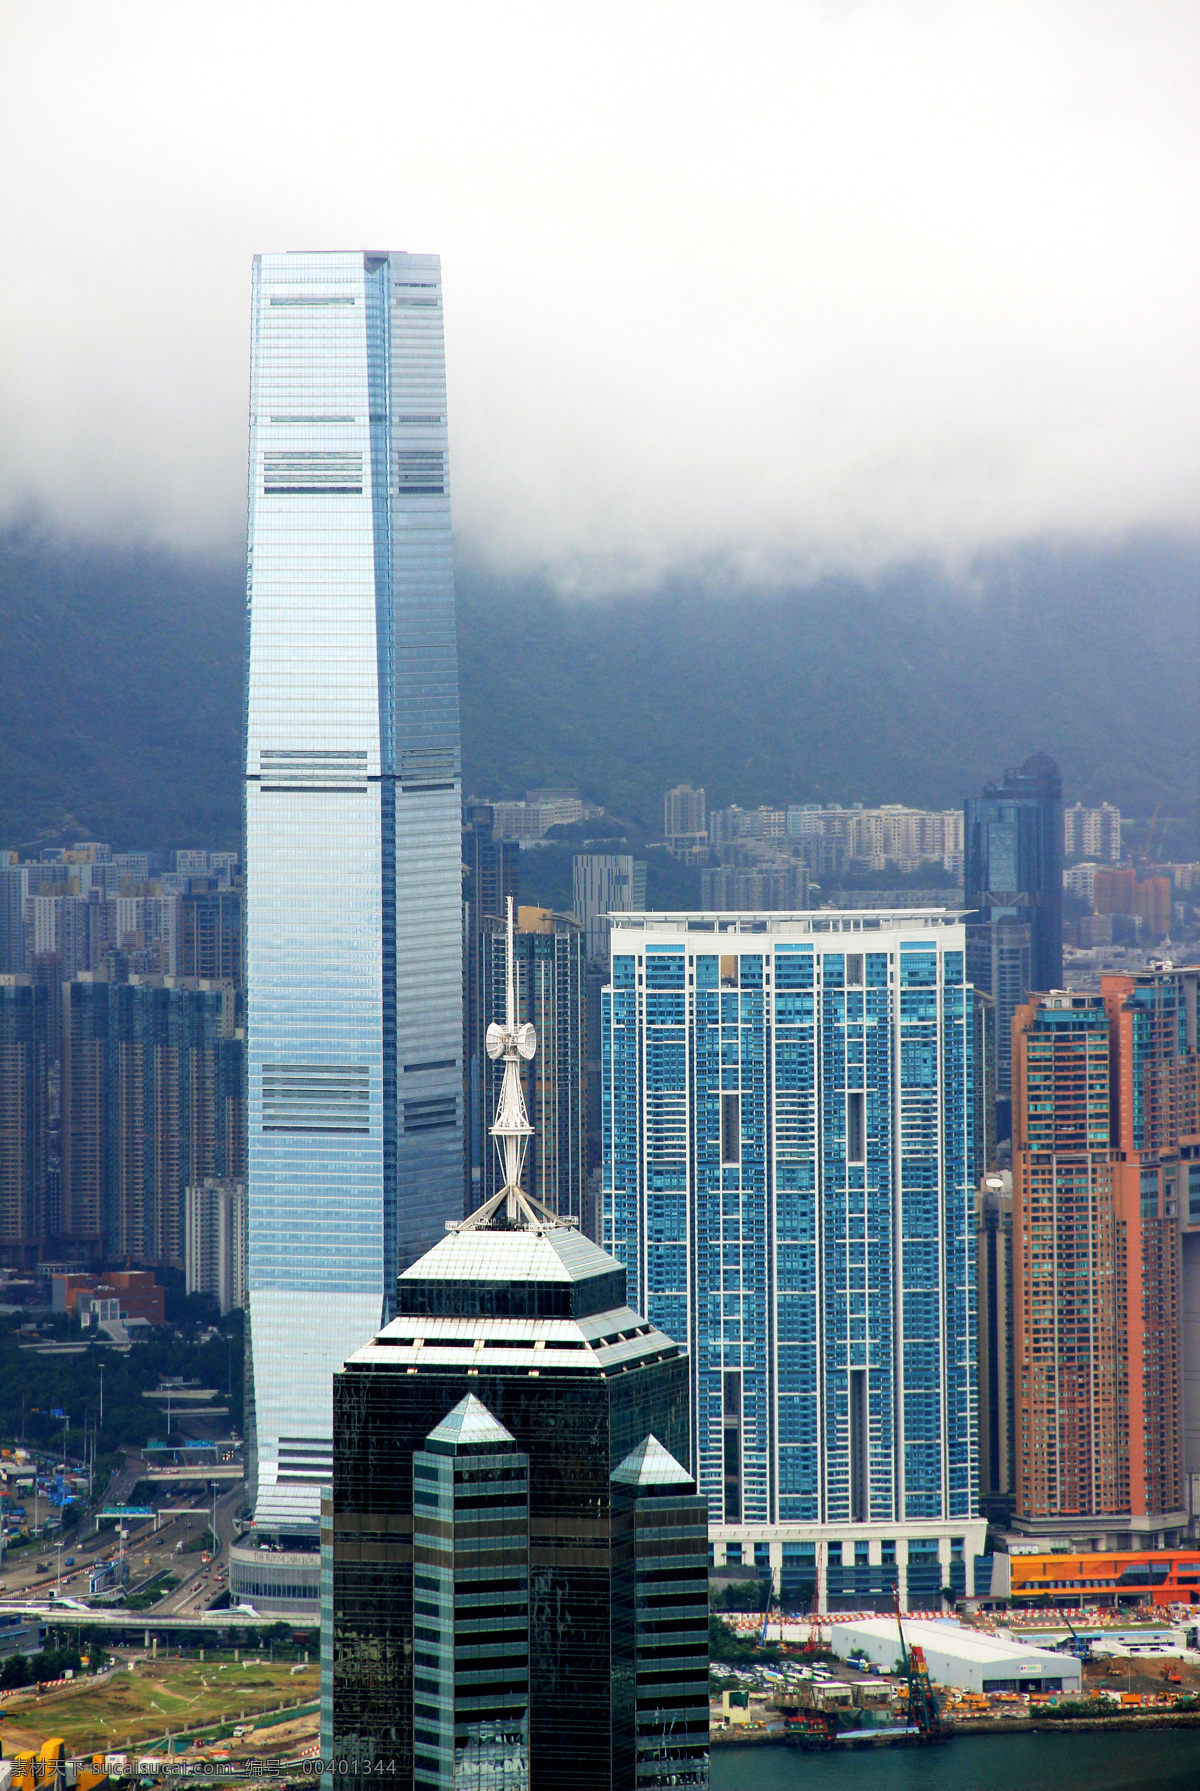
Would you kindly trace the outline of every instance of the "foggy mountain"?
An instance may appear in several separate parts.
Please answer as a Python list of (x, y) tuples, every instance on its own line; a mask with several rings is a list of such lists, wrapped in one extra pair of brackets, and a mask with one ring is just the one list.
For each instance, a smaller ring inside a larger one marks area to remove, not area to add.
[[(651, 597), (565, 603), (537, 580), (506, 580), (476, 565), (457, 570), (465, 791), (520, 796), (528, 786), (564, 784), (657, 832), (664, 789), (683, 779), (706, 786), (710, 804), (827, 800), (951, 806), (1033, 750), (1049, 750), (1063, 765), (1065, 800), (1113, 800), (1129, 813), (1195, 814), (1200, 764), (1200, 550), (1194, 542), (1147, 536), (1101, 547), (1031, 545), (975, 564), (965, 589), (931, 566), (902, 566), (870, 583), (830, 579), (809, 588), (736, 595), (681, 574)], [(239, 843), (244, 577), (242, 566), (156, 551), (62, 543), (29, 526), (0, 537), (0, 845), (102, 837), (117, 846)]]

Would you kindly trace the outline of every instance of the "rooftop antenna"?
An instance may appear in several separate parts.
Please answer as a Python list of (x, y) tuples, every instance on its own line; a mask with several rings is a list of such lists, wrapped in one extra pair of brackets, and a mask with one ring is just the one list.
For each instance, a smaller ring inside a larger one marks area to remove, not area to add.
[(533, 1134), (524, 1099), (521, 1070), (535, 1055), (537, 1041), (534, 1026), (528, 1022), (517, 1025), (513, 900), (507, 899), (505, 1023), (490, 1022), (485, 1037), (486, 1052), (492, 1061), (504, 1060), (504, 1073), (492, 1131), (503, 1168), (503, 1187), (465, 1220), (447, 1222), (447, 1231), (472, 1230), (502, 1226), (540, 1231), (576, 1224), (573, 1217), (561, 1218), (530, 1197), (520, 1184), (529, 1141)]
[(510, 895), (507, 900), (506, 971), (506, 1003), (504, 1025), (494, 1021), (487, 1028), (485, 1044), (488, 1055), (493, 1061), (503, 1059), (505, 1067), (495, 1121), (491, 1129), (503, 1164), (506, 1217), (509, 1223), (518, 1223), (521, 1217), (517, 1198), (521, 1191), (521, 1178), (529, 1140), (533, 1132), (526, 1109), (521, 1077), (521, 1066), (532, 1059), (536, 1050), (536, 1033), (531, 1023), (517, 1024), (513, 901)]

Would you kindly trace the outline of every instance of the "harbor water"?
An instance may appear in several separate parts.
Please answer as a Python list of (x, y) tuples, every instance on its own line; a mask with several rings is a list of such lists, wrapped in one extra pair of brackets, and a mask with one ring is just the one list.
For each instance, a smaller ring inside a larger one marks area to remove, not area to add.
[(711, 1791), (1077, 1791), (1200, 1791), (1200, 1728), (1058, 1734), (1039, 1732), (961, 1737), (936, 1747), (901, 1747), (830, 1753), (808, 1753), (782, 1746), (717, 1746), (712, 1752)]

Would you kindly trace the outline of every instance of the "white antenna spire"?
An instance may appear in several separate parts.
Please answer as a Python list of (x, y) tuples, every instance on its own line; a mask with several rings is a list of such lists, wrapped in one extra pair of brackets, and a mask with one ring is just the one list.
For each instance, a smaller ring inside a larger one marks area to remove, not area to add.
[(527, 1194), (520, 1185), (525, 1156), (533, 1129), (528, 1118), (521, 1079), (521, 1064), (534, 1058), (537, 1036), (532, 1023), (517, 1024), (513, 905), (511, 896), (507, 903), (505, 995), (505, 1024), (489, 1023), (485, 1039), (487, 1054), (493, 1060), (504, 1059), (504, 1074), (491, 1135), (495, 1138), (504, 1173), (504, 1186), (462, 1222), (447, 1221), (447, 1230), (452, 1232), (511, 1227), (540, 1232), (576, 1226), (575, 1217), (560, 1217)]
[(502, 1159), (508, 1220), (516, 1222), (519, 1215), (518, 1196), (521, 1192), (521, 1178), (528, 1142), (533, 1132), (526, 1109), (521, 1079), (521, 1064), (533, 1058), (536, 1048), (536, 1033), (531, 1023), (517, 1024), (513, 902), (510, 895), (507, 904), (506, 974), (506, 1005), (504, 1026), (492, 1021), (487, 1030), (486, 1049), (491, 1060), (503, 1058), (505, 1067), (495, 1120), (491, 1130)]

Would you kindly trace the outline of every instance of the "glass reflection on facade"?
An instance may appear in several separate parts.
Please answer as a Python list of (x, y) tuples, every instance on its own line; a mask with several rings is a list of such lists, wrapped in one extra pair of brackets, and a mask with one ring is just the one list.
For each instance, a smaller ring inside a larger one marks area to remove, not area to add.
[(436, 256), (295, 253), (256, 257), (253, 276), (247, 609), (246, 918), (250, 1338), (253, 1366), (252, 1492), (260, 1525), (316, 1524), (320, 1486), (330, 1478), (331, 1374), (386, 1315), (396, 1275), (462, 1211), (459, 847), (460, 772), (440, 268)]
[(396, 1318), (334, 1377), (335, 1441), (333, 1490), (332, 1727), (322, 1733), (322, 1756), (334, 1759), (334, 1783), (414, 1784), (414, 1711), (419, 1587), (413, 1461), (434, 1428), (469, 1391), (513, 1437), (529, 1465), (529, 1781), (564, 1791), (609, 1791), (628, 1782), (614, 1773), (614, 1512), (627, 1491), (613, 1487), (612, 1474), (651, 1433), (678, 1462), (688, 1459), (687, 1362), (680, 1348), (624, 1304), (624, 1270), (590, 1241), (548, 1214), (535, 1226), (494, 1226), (452, 1233), (399, 1278)]
[(528, 1461), (511, 1435), (473, 1395), (466, 1394), (413, 1455), (413, 1683), (414, 1791), (528, 1791), (529, 1619), (529, 1560)]
[(643, 1791), (664, 1791), (668, 1788), (709, 1786), (709, 1711), (707, 1506), (687, 1471), (651, 1434), (613, 1472), (613, 1784)]
[[(604, 1243), (627, 1267), (631, 1303), (651, 1322), (689, 1344), (696, 1478), (707, 1500), (717, 1558), (753, 1561), (784, 1579), (797, 1547), (812, 1548), (812, 1595), (890, 1608), (898, 1539), (930, 1544), (948, 1567), (977, 1509), (973, 1194), (975, 1178), (973, 991), (964, 981), (964, 928), (952, 913), (922, 910), (895, 914), (614, 915), (611, 982), (603, 994)], [(969, 1536), (982, 1549), (982, 1523)]]

